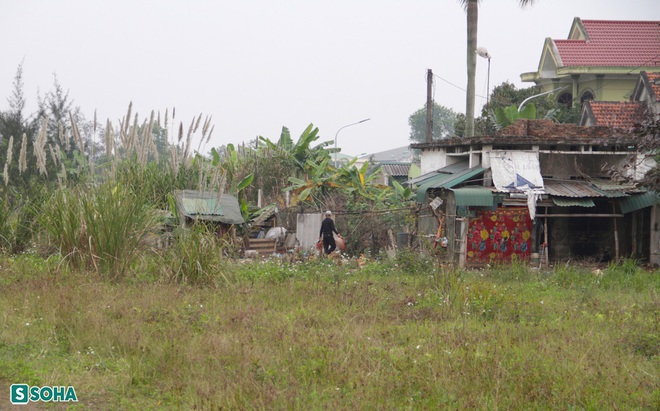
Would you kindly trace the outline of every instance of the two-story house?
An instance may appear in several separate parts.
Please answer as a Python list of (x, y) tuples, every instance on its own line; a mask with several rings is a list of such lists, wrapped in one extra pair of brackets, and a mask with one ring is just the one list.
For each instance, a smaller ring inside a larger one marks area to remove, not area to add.
[(633, 93), (640, 71), (649, 73), (660, 72), (660, 21), (635, 21), (585, 20), (575, 17), (567, 39), (556, 39), (546, 38), (542, 51), (539, 65), (536, 71), (521, 74), (521, 81), (532, 82), (541, 87), (544, 91), (557, 90), (557, 100), (567, 105), (579, 106), (586, 101), (628, 101)]

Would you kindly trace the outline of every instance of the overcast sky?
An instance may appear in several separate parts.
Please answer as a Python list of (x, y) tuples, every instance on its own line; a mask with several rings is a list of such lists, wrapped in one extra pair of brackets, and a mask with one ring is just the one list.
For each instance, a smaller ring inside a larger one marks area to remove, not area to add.
[[(189, 124), (194, 115), (211, 115), (215, 128), (209, 147), (249, 141), (260, 135), (277, 141), (282, 127), (287, 126), (296, 139), (310, 122), (319, 128), (322, 141), (337, 139), (343, 153), (354, 155), (376, 152), (409, 144), (408, 116), (425, 105), (427, 68), (435, 74), (434, 101), (458, 112), (465, 112), (466, 62), (466, 15), (458, 0), (137, 0), (0, 0), (0, 56), (0, 110), (6, 110), (17, 66), (23, 61), (24, 88), (30, 113), (36, 109), (38, 89), (42, 95), (53, 88), (53, 74), (88, 119), (92, 120), (95, 109), (100, 120), (110, 119), (114, 124), (124, 115), (130, 100), (143, 120), (150, 112), (176, 108), (176, 120)], [(536, 71), (545, 38), (565, 39), (574, 18), (620, 20), (660, 20), (659, 0), (537, 0), (534, 5), (521, 10), (517, 0), (483, 0), (479, 12), (478, 45), (487, 48), (491, 56), (490, 88), (507, 80), (520, 88), (532, 85), (519, 82), (522, 72)], [(477, 111), (486, 102), (487, 60), (477, 59)], [(344, 126), (366, 118), (370, 121), (338, 130)]]

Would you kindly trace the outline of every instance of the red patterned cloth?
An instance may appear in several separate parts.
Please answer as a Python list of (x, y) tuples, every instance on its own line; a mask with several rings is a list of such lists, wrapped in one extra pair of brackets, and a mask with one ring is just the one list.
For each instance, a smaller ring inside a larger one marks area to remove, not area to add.
[(532, 222), (530, 218), (528, 209), (524, 207), (499, 208), (495, 211), (477, 211), (475, 219), (470, 221), (467, 242), (467, 261), (511, 261), (529, 259)]

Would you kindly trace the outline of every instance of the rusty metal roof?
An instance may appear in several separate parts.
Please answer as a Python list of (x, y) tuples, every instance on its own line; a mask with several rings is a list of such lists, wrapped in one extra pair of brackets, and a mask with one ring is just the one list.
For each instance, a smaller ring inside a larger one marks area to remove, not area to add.
[(553, 196), (579, 198), (586, 197), (605, 197), (602, 191), (595, 189), (590, 183), (582, 181), (550, 181), (546, 180), (544, 183), (545, 193)]
[(646, 190), (636, 187), (634, 183), (620, 183), (609, 180), (599, 179), (592, 179), (591, 182), (597, 189), (602, 190), (604, 194), (608, 197), (624, 197), (628, 194), (642, 193)]

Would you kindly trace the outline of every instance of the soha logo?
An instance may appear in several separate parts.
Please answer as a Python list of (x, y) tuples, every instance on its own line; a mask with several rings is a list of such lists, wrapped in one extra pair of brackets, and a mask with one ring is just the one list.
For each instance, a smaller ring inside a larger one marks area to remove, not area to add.
[(10, 388), (10, 399), (12, 404), (26, 404), (31, 401), (34, 402), (40, 401), (49, 402), (77, 402), (78, 400), (73, 386), (64, 387), (66, 386), (43, 386), (45, 387), (30, 386), (26, 384), (12, 384)]

